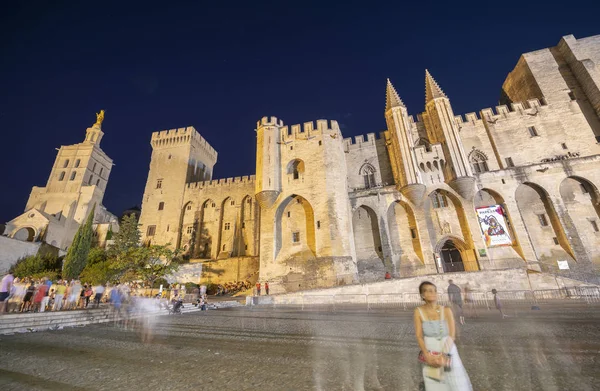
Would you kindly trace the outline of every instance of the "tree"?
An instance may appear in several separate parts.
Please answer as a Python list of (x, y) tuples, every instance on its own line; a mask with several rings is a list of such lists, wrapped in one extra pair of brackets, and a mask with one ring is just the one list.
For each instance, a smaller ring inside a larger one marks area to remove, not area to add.
[(38, 277), (46, 275), (49, 277), (59, 275), (62, 267), (62, 258), (51, 254), (35, 255), (19, 259), (10, 269), (16, 277)]
[(124, 217), (120, 225), (119, 232), (113, 234), (114, 242), (108, 249), (107, 251), (109, 258), (118, 258), (126, 254), (128, 250), (139, 247), (141, 236), (138, 222), (134, 214)]
[(93, 227), (93, 223), (95, 208), (95, 204), (86, 220), (85, 224), (79, 227), (74, 238), (73, 242), (69, 248), (63, 266), (63, 277), (68, 279), (77, 278), (86, 265), (92, 242), (94, 236)]
[(181, 260), (179, 257), (179, 250), (174, 251), (168, 248), (169, 244), (165, 245), (153, 245), (149, 247), (145, 247), (139, 248), (139, 253), (138, 274), (141, 280), (147, 284), (152, 288), (155, 281), (168, 275), (176, 271), (179, 267)]

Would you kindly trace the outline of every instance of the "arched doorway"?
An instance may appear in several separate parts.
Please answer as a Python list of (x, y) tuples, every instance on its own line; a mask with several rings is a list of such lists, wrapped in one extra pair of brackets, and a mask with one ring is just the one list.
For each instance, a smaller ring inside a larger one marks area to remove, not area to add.
[(18, 230), (14, 233), (13, 238), (19, 240), (24, 241), (33, 242), (35, 238), (35, 231), (33, 228), (29, 227), (23, 227)]
[(465, 271), (464, 264), (460, 252), (452, 240), (447, 240), (441, 249), (440, 255), (441, 257), (443, 270), (446, 274), (446, 272), (460, 272)]
[(478, 270), (476, 263), (470, 261), (469, 255), (472, 251), (468, 249), (467, 245), (462, 240), (457, 237), (451, 236), (444, 236), (438, 243), (436, 247), (436, 253), (439, 258), (438, 262), (438, 266), (444, 273), (451, 272), (457, 272)]

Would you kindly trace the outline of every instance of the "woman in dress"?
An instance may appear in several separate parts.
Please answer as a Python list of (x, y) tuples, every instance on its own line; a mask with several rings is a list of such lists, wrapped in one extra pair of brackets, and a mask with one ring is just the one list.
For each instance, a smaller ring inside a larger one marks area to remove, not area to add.
[(417, 340), (421, 350), (424, 362), (423, 371), (424, 382), (426, 391), (472, 391), (472, 385), (458, 354), (454, 341), (455, 335), (455, 324), (451, 309), (437, 304), (437, 288), (432, 282), (422, 282), (419, 287), (419, 292), (425, 304), (415, 309), (414, 316), (414, 321)]

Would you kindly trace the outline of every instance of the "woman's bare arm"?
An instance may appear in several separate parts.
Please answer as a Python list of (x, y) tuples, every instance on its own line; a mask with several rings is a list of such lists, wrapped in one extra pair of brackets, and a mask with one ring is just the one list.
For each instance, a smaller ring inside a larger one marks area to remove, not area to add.
[(448, 307), (444, 307), (444, 311), (445, 317), (448, 327), (449, 335), (452, 339), (453, 340), (455, 340), (455, 321), (454, 319), (452, 310)]

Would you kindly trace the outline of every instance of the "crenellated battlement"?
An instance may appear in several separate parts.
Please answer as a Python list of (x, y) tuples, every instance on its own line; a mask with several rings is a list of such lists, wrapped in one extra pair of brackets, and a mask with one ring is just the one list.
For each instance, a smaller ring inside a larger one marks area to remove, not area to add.
[(185, 186), (189, 189), (198, 189), (210, 187), (218, 187), (233, 186), (247, 184), (253, 184), (255, 181), (255, 175), (246, 176), (225, 178), (224, 178), (207, 181), (202, 181), (189, 183)]
[(385, 130), (384, 132), (374, 133), (369, 133), (365, 135), (359, 135), (354, 137), (344, 138), (343, 141), (345, 150), (360, 148), (364, 146), (375, 146), (377, 140), (385, 140)]
[(466, 113), (463, 120), (463, 115), (458, 115), (454, 117), (457, 124), (461, 126), (470, 124), (475, 125), (479, 122), (485, 120), (490, 123), (495, 123), (500, 120), (510, 119), (526, 115), (531, 116), (536, 115), (539, 111), (547, 108), (547, 104), (537, 99), (531, 99), (524, 102), (518, 102), (512, 103), (509, 108), (507, 105), (496, 106), (495, 111), (491, 108), (484, 108), (478, 113)]
[(203, 149), (205, 153), (215, 161), (217, 158), (217, 153), (214, 149), (192, 126), (187, 126), (189, 127), (154, 132), (152, 133), (151, 144), (153, 148), (165, 148), (189, 144), (193, 145), (195, 147)]
[(289, 126), (284, 126), (280, 129), (282, 141), (305, 140), (322, 134), (327, 131), (332, 130), (337, 134), (336, 138), (341, 137), (341, 133), (338, 122), (334, 120), (320, 119), (316, 121), (316, 127), (313, 121), (306, 122), (302, 124), (296, 124)]
[(270, 117), (266, 116), (261, 118), (261, 120), (257, 121), (257, 128), (258, 128), (262, 126), (275, 126), (280, 127), (284, 126), (284, 125), (283, 121), (274, 116)]

